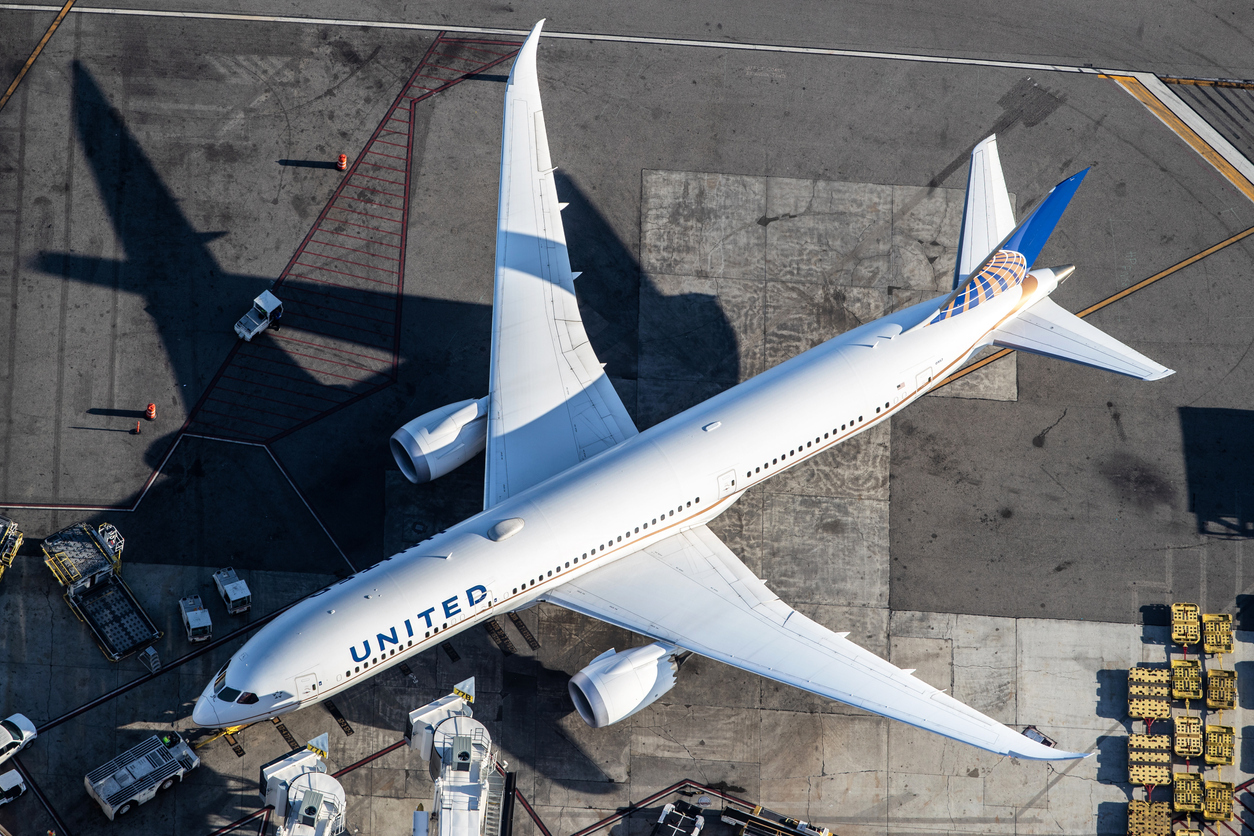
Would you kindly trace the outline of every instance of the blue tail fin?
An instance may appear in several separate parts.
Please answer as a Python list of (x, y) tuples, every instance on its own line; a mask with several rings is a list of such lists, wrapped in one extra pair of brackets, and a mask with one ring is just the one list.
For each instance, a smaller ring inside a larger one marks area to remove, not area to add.
[(1029, 271), (1033, 265), (1080, 184), (1090, 169), (1087, 168), (1056, 185), (1041, 203), (1014, 231), (1001, 248), (1018, 252), (1024, 256)]

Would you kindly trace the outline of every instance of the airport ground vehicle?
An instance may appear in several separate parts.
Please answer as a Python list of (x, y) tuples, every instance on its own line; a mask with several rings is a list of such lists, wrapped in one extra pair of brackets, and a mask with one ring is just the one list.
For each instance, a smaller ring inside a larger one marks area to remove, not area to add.
[(14, 559), (23, 541), (23, 536), (15, 522), (0, 514), (0, 577), (3, 577), (5, 569), (11, 567)]
[(26, 785), (19, 771), (15, 769), (0, 775), (0, 807), (18, 798), (26, 789)]
[(188, 772), (200, 765), (200, 759), (177, 732), (171, 731), (151, 737), (88, 774), (84, 779), (87, 792), (98, 804), (111, 821), (155, 797), (158, 792), (171, 788)]
[(282, 302), (267, 289), (254, 299), (253, 306), (236, 324), (235, 329), (237, 336), (247, 342), (268, 327), (277, 326), (283, 312)]
[(14, 714), (4, 720), (0, 721), (0, 763), (5, 762), (37, 737), (37, 730), (33, 723), (22, 714)]
[(251, 592), (246, 582), (238, 577), (233, 567), (227, 567), (213, 573), (213, 579), (218, 592), (227, 608), (229, 614), (234, 615), (246, 612), (251, 609)]
[(64, 598), (78, 618), (89, 626), (98, 645), (109, 661), (117, 661), (155, 643), (163, 635), (145, 612), (121, 577), (120, 563), (125, 539), (111, 523), (101, 523), (95, 528), (80, 521), (43, 540), (45, 563), (65, 590)]
[(212, 622), (208, 611), (204, 606), (199, 595), (192, 595), (180, 599), (179, 603), (181, 616), (189, 642), (203, 642), (211, 639), (212, 631)]

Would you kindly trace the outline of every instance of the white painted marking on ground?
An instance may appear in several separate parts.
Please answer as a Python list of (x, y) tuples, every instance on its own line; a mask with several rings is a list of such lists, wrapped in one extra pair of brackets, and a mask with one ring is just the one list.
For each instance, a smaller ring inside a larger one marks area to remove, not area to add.
[[(1105, 73), (1130, 75), (1132, 70), (1099, 69), (1089, 66), (1038, 63), (917, 54), (766, 44), (605, 34), (544, 31), (544, 38), (640, 44), (835, 57), (863, 58), (1025, 70), (1035, 72), (1056, 72), (1093, 75)], [(322, 18), (203, 12), (91, 7), (75, 6), (70, 14), (90, 14), (206, 20), (375, 28), (474, 35), (500, 35), (525, 37), (529, 30), (331, 18)], [(37, 4), (0, 3), (0, 10), (15, 11), (56, 12), (61, 7)]]
[(1254, 183), (1254, 164), (1230, 143), (1221, 133), (1174, 93), (1167, 84), (1161, 81), (1155, 74), (1137, 72), (1132, 74), (1155, 98), (1191, 129), (1216, 152), (1243, 175), (1250, 183)]

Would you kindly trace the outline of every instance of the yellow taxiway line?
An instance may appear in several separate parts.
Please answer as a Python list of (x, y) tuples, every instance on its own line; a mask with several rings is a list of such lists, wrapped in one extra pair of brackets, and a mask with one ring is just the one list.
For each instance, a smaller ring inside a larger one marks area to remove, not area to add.
[(0, 112), (2, 110), (14, 93), (19, 85), (54, 33), (64, 19), (68, 15), (76, 0), (67, 0), (50, 26), (14, 79), (0, 99)]

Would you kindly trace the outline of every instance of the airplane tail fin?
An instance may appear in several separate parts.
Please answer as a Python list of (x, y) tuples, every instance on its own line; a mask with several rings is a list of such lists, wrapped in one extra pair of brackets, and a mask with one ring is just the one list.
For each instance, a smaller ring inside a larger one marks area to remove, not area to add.
[[(1062, 308), (1048, 297), (1044, 297), (1030, 307), (992, 332), (993, 343), (999, 346), (1056, 358), (1149, 381), (1165, 378), (1175, 372), (1131, 348)], [(1053, 268), (1059, 279), (1065, 279), (1075, 268)]]
[(971, 154), (967, 187), (952, 289), (956, 289), (968, 276), (977, 271), (981, 264), (1015, 228), (1015, 221), (998, 154), (995, 134), (991, 135), (975, 146)]

